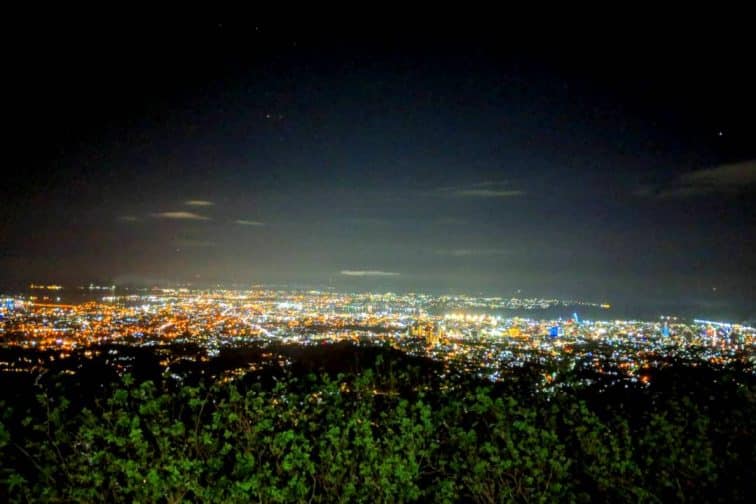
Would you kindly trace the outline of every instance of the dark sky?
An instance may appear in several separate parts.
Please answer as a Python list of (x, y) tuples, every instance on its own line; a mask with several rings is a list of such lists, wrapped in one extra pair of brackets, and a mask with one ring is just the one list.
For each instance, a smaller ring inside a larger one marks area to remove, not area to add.
[(6, 62), (6, 132), (11, 130), (0, 220), (0, 269), (4, 283), (118, 281), (256, 282), (326, 284), (367, 289), (416, 289), (570, 296), (597, 299), (686, 300), (752, 305), (756, 267), (753, 199), (756, 182), (756, 82), (749, 31), (720, 23), (716, 31), (704, 25), (671, 31), (663, 27), (520, 30), (470, 26), (435, 29), (247, 23), (211, 22), (186, 24), (28, 23), (16, 28), (14, 51)]

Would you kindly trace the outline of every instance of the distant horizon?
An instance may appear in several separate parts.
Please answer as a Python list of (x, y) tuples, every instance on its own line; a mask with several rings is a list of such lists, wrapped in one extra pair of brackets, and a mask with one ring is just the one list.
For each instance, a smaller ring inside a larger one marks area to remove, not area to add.
[[(521, 289), (477, 291), (451, 287), (430, 289), (421, 288), (413, 289), (402, 287), (370, 287), (363, 285), (359, 285), (312, 283), (225, 282), (175, 281), (165, 280), (158, 283), (116, 283), (101, 280), (80, 283), (44, 282), (45, 285), (60, 285), (62, 289), (62, 296), (75, 291), (83, 296), (90, 291), (93, 296), (108, 290), (88, 290), (89, 284), (99, 287), (116, 286), (116, 291), (131, 288), (146, 291), (153, 289), (228, 290), (240, 292), (257, 289), (266, 289), (288, 291), (299, 291), (314, 290), (344, 294), (373, 294), (378, 295), (393, 294), (402, 295), (411, 294), (437, 296), (459, 296), (510, 299), (538, 299), (611, 305), (610, 309), (606, 312), (610, 319), (621, 314), (631, 314), (637, 318), (648, 320), (667, 315), (676, 315), (691, 319), (696, 318), (735, 322), (739, 321), (751, 323), (756, 322), (756, 310), (745, 300), (741, 304), (722, 301), (715, 303), (710, 301), (689, 299), (684, 301), (676, 298), (653, 300), (639, 298), (635, 299), (605, 298), (562, 295), (525, 291)], [(22, 285), (11, 286), (6, 284), (0, 284), (0, 295), (9, 295), (15, 293), (45, 293), (49, 296), (57, 295), (61, 297), (61, 291), (50, 291), (42, 289), (30, 289), (30, 284), (38, 284), (38, 282), (29, 282)], [(534, 310), (526, 313), (538, 313)]]

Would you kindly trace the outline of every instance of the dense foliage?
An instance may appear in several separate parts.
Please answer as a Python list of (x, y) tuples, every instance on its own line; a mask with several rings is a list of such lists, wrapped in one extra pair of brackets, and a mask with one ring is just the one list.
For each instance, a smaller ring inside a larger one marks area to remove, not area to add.
[(0, 428), (0, 499), (13, 501), (118, 502), (303, 502), (470, 501), (474, 502), (697, 501), (746, 501), (754, 488), (756, 409), (753, 384), (727, 371), (681, 369), (657, 378), (658, 385), (628, 389), (622, 385), (600, 392), (566, 385), (553, 394), (535, 393), (452, 379), (430, 382), (416, 369), (387, 364), (379, 357), (374, 364), (353, 374), (307, 373), (277, 377), (271, 381), (247, 379), (220, 385), (176, 385), (166, 380), (136, 380), (129, 374), (94, 397), (78, 397), (65, 376), (46, 376), (35, 385), (36, 399), (26, 404), (4, 404)]

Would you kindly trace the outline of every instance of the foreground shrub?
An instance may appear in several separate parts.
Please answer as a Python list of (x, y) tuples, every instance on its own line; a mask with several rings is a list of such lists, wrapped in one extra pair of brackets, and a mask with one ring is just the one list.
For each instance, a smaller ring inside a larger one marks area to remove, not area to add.
[(128, 374), (106, 394), (73, 404), (66, 389), (57, 379), (40, 386), (33, 405), (4, 409), (0, 422), (0, 498), (16, 501), (91, 502), (393, 502), (422, 501), (515, 502), (596, 501), (629, 502), (671, 500), (746, 500), (753, 483), (753, 434), (754, 404), (750, 389), (741, 387), (732, 400), (738, 412), (727, 415), (741, 422), (712, 421), (711, 413), (686, 394), (668, 393), (661, 402), (650, 398), (645, 410), (628, 415), (601, 401), (586, 401), (569, 389), (550, 397), (513, 395), (479, 384), (454, 384), (433, 388), (414, 386), (409, 375), (379, 376), (368, 370), (355, 375), (310, 375), (280, 379), (273, 386), (241, 381), (222, 385), (177, 387), (151, 381), (137, 382)]

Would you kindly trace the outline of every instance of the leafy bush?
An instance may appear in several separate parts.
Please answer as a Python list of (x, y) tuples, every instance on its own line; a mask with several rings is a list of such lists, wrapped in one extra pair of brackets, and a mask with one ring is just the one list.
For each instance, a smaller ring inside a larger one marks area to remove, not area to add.
[(642, 408), (627, 414), (607, 397), (582, 396), (579, 390), (566, 387), (557, 396), (519, 396), (483, 384), (451, 382), (434, 387), (421, 386), (409, 371), (382, 373), (383, 363), (378, 361), (375, 373), (369, 369), (353, 375), (310, 374), (279, 379), (274, 386), (239, 381), (221, 385), (172, 387), (167, 382), (137, 381), (128, 375), (102, 396), (73, 401), (59, 378), (39, 384), (35, 404), (13, 409), (3, 407), (0, 422), (0, 497), (11, 501), (120, 502), (402, 502), (413, 501), (456, 502), (655, 501), (659, 500), (730, 501), (747, 499), (753, 484), (754, 401), (751, 387), (727, 386), (732, 412), (712, 422), (713, 412), (689, 394), (678, 391), (659, 397), (647, 392)]

